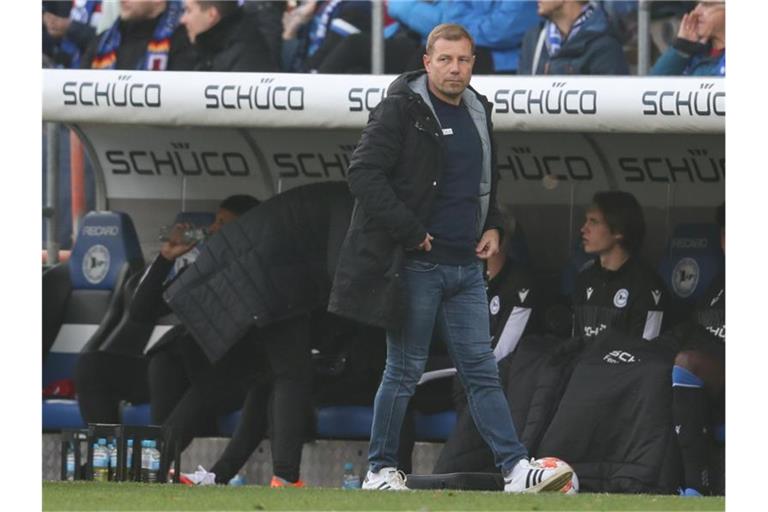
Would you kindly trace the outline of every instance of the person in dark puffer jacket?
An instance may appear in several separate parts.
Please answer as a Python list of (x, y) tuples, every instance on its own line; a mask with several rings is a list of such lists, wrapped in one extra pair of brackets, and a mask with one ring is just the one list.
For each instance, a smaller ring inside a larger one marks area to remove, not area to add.
[(197, 51), (197, 61), (194, 67), (195, 71), (228, 71), (237, 72), (260, 71), (277, 71), (277, 66), (258, 27), (256, 16), (245, 12), (235, 1), (213, 1), (185, 0), (183, 14), (180, 21), (185, 27), (190, 40)]
[(602, 8), (583, 1), (546, 0), (538, 3), (538, 13), (547, 20), (528, 31), (523, 41), (518, 70), (518, 74), (525, 75), (626, 75), (629, 71), (620, 41), (612, 32), (607, 15)]

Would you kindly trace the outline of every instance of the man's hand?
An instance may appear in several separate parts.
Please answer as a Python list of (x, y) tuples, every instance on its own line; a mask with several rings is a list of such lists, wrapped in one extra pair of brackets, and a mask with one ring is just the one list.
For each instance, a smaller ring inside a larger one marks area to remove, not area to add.
[(484, 232), (476, 248), (476, 253), (477, 257), (485, 261), (499, 252), (499, 247), (500, 235), (498, 229), (490, 229)]
[(423, 242), (417, 246), (416, 250), (422, 250), (420, 251), (430, 252), (432, 247), (431, 242), (434, 239), (433, 236), (428, 233), (427, 233), (425, 238)]
[(49, 34), (55, 39), (60, 39), (64, 37), (69, 27), (71, 22), (69, 18), (61, 17), (45, 11), (43, 14), (43, 22)]
[(692, 42), (699, 42), (699, 37), (697, 31), (698, 17), (698, 13), (694, 11), (683, 15), (680, 24), (677, 37)]
[(172, 261), (189, 251), (198, 242), (184, 243), (183, 234), (185, 230), (192, 226), (188, 224), (175, 224), (172, 229), (166, 241), (162, 245), (160, 251), (161, 255), (166, 259)]

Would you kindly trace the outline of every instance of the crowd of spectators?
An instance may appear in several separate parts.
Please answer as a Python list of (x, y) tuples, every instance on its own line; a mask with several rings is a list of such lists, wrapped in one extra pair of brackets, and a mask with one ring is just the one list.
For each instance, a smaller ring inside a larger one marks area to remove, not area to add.
[[(70, 2), (42, 1), (43, 66), (63, 68), (340, 73), (369, 73), (371, 68), (371, 43), (372, 3), (364, 0), (207, 1), (203, 0), (77, 0)], [(394, 74), (420, 68), (426, 35), (439, 23), (458, 23), (467, 28), (477, 44), (474, 74), (581, 74), (626, 75), (636, 73), (638, 1), (545, 0), (520, 2), (496, 0), (387, 0), (384, 8), (384, 72)], [(722, 1), (683, 2), (652, 1), (650, 32), (654, 65), (651, 75), (725, 75), (725, 7)]]

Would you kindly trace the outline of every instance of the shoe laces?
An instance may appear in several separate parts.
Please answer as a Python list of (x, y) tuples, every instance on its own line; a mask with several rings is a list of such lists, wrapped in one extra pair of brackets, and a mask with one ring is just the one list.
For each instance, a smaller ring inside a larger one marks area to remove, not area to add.
[(394, 470), (390, 475), (390, 480), (402, 485), (402, 486), (406, 486), (406, 483), (407, 477), (403, 471), (399, 470)]

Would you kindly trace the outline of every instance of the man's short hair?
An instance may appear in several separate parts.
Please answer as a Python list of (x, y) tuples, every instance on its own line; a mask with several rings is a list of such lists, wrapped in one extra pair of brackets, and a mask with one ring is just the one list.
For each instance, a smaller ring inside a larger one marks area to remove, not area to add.
[(211, 1), (205, 0), (198, 0), (198, 4), (202, 9), (206, 10), (212, 7), (217, 9), (218, 12), (222, 19), (225, 18), (235, 12), (239, 9), (239, 2), (230, 0)]
[(644, 239), (646, 228), (642, 208), (633, 194), (623, 191), (603, 191), (595, 193), (592, 200), (593, 206), (601, 212), (612, 234), (622, 234), (619, 244), (630, 254), (636, 253), (641, 246)]
[(452, 23), (444, 23), (436, 26), (430, 33), (427, 38), (426, 51), (427, 54), (431, 54), (434, 48), (435, 42), (439, 39), (445, 39), (449, 41), (458, 41), (462, 39), (466, 39), (470, 41), (472, 54), (475, 55), (475, 43), (472, 37), (464, 27), (458, 24)]
[(245, 213), (252, 208), (260, 204), (260, 201), (255, 197), (245, 194), (236, 194), (238, 195), (233, 195), (226, 198), (219, 204), (219, 208), (227, 210), (239, 216)]

